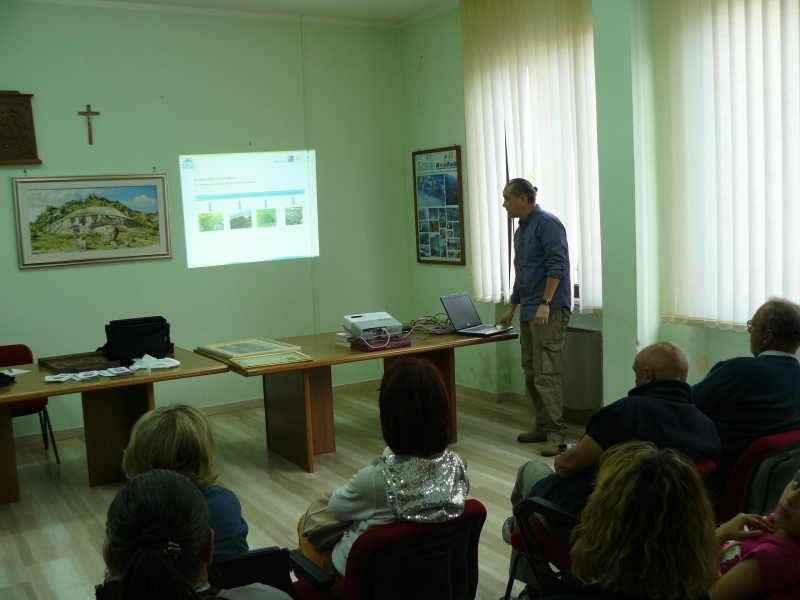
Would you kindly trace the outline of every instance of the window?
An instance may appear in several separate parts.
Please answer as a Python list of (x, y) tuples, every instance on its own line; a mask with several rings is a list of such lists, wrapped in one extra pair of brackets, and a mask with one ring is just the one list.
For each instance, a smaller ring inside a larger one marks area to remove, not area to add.
[(501, 194), (507, 178), (527, 177), (539, 188), (538, 201), (544, 209), (558, 216), (567, 229), (573, 283), (580, 283), (582, 311), (591, 312), (602, 307), (602, 293), (594, 63), (591, 0), (461, 0), (461, 5), (472, 257), (475, 300), (498, 303), (509, 299), (513, 282), (510, 265), (512, 257)]
[(662, 257), (662, 301), (664, 321), (739, 330), (766, 299), (773, 295), (800, 301), (800, 32), (797, 0), (657, 0), (654, 4), (656, 93), (658, 122)]

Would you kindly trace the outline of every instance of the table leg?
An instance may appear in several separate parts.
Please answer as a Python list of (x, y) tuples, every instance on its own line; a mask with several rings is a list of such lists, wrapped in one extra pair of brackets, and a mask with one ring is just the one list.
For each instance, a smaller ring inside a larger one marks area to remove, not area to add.
[(121, 465), (124, 450), (129, 440), (131, 429), (141, 415), (155, 408), (153, 383), (145, 383), (129, 386), (82, 392), (82, 398), (85, 436), (90, 487), (126, 480)]
[(335, 451), (335, 437), (331, 370), (329, 366), (263, 375), (265, 415), (268, 449), (310, 472), (314, 471), (314, 455)]
[(457, 420), (456, 397), (455, 366), (454, 348), (447, 348), (430, 351), (408, 354), (384, 358), (384, 370), (394, 361), (404, 357), (411, 357), (426, 360), (435, 365), (442, 373), (449, 399), (451, 412), (450, 433), (450, 442), (454, 444), (457, 440)]
[(20, 495), (13, 429), (9, 403), (0, 404), (0, 504), (15, 502), (20, 500)]

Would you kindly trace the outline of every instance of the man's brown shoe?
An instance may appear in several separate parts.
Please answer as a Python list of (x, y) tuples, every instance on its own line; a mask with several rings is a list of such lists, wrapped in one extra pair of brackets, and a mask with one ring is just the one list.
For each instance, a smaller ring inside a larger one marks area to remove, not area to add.
[(529, 432), (525, 432), (518, 435), (517, 441), (521, 443), (531, 443), (544, 442), (548, 439), (546, 434), (538, 429)]
[(542, 448), (541, 455), (545, 457), (551, 457), (555, 456), (560, 455), (559, 444), (563, 444), (563, 441), (547, 440)]

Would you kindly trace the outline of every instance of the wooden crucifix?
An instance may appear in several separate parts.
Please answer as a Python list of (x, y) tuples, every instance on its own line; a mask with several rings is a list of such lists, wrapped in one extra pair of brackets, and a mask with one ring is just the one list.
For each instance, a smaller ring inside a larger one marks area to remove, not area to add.
[(101, 115), (99, 112), (92, 112), (91, 105), (87, 104), (87, 108), (86, 111), (81, 111), (77, 114), (87, 117), (88, 123), (89, 144), (93, 146), (93, 130), (92, 117)]

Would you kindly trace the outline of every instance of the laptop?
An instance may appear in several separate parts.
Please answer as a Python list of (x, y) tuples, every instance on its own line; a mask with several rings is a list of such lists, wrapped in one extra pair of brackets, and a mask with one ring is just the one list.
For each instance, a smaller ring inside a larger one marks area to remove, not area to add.
[(483, 324), (481, 319), (478, 314), (470, 295), (466, 292), (439, 297), (449, 318), (457, 334), (483, 337), (495, 335), (509, 331), (512, 328), (499, 327)]

